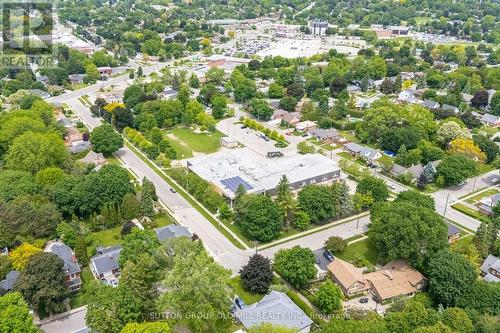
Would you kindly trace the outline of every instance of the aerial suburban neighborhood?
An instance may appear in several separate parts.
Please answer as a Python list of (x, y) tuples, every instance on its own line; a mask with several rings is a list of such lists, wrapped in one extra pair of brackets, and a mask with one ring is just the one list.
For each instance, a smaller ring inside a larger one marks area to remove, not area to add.
[(279, 0), (209, 1), (193, 0), (61, 1), (36, 0), (1, 3), (0, 90), (0, 333), (345, 333), (500, 333), (500, 5), (499, 1)]

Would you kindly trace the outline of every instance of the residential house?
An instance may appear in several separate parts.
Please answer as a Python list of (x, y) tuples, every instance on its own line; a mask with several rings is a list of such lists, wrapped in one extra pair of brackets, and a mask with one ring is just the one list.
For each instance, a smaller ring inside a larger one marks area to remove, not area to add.
[(367, 163), (367, 164), (372, 165), (376, 164), (376, 160), (380, 158), (382, 155), (380, 151), (364, 146), (351, 142), (344, 145), (344, 150), (351, 154), (351, 155), (356, 156), (362, 157)]
[(483, 275), (483, 280), (487, 282), (500, 282), (500, 259), (490, 254), (485, 260), (481, 266), (480, 268), (481, 272), (482, 277)]
[(4, 280), (0, 281), (0, 296), (7, 292), (11, 292), (14, 290), (14, 286), (21, 272), (17, 271), (10, 271), (6, 276)]
[(293, 126), (297, 125), (300, 121), (300, 116), (301, 116), (300, 112), (290, 112), (283, 110), (278, 110), (273, 113), (273, 119), (278, 120), (276, 119), (282, 120), (286, 123), (292, 126)]
[(401, 260), (397, 260), (388, 263), (380, 270), (370, 273), (364, 274), (364, 278), (369, 282), (371, 291), (375, 298), (379, 302), (386, 302), (392, 300), (396, 297), (402, 296), (409, 297), (420, 291), (424, 288), (426, 279), (421, 273), (410, 266), (405, 262)]
[(84, 81), (85, 75), (83, 74), (73, 74), (69, 75), (69, 80), (71, 84), (82, 84)]
[(368, 283), (363, 277), (362, 269), (356, 267), (349, 263), (337, 258), (335, 258), (327, 267), (330, 278), (338, 285), (339, 285), (343, 292), (346, 297), (351, 297), (357, 294), (365, 292), (369, 289), (370, 285)]
[(441, 108), (442, 110), (447, 111), (451, 111), (456, 114), (460, 113), (459, 112), (459, 109), (457, 107), (446, 104), (443, 104)]
[(438, 109), (440, 108), (440, 104), (434, 101), (430, 100), (425, 100), (421, 103), (420, 103), (422, 106), (428, 109), (433, 110)]
[(486, 215), (493, 215), (493, 207), (495, 207), (500, 201), (500, 193), (481, 199), (478, 208), (480, 212)]
[(462, 93), (462, 100), (467, 103), (470, 103), (473, 97), (473, 95), (465, 93)]
[(46, 99), (50, 98), (51, 96), (52, 95), (47, 92), (39, 89), (34, 89), (30, 90), (30, 92), (31, 94), (39, 97), (45, 100)]
[(247, 329), (265, 323), (272, 323), (273, 325), (282, 326), (293, 330), (299, 333), (309, 333), (313, 322), (284, 292), (272, 291), (270, 293), (263, 297), (261, 301), (255, 303), (236, 311), (234, 315)]
[(116, 103), (123, 103), (123, 97), (124, 91), (115, 91), (111, 92), (107, 92), (101, 93), (96, 96), (98, 98), (104, 99), (105, 100), (107, 104)]
[(72, 292), (76, 292), (81, 289), (82, 281), (80, 276), (81, 272), (81, 269), (77, 259), (72, 249), (61, 241), (51, 241), (46, 245), (45, 251), (56, 255), (63, 261), (64, 265), (63, 267), (64, 271), (64, 281), (68, 289)]
[(415, 96), (417, 92), (415, 89), (407, 89), (403, 90), (399, 93), (398, 98), (401, 102), (402, 101), (408, 102), (408, 101), (410, 98)]
[(481, 123), (486, 126), (494, 127), (498, 127), (500, 124), (500, 117), (491, 114), (485, 113), (480, 119)]
[(120, 273), (119, 258), (122, 247), (116, 246), (112, 247), (102, 248), (100, 247), (96, 249), (97, 255), (91, 258), (90, 261), (89, 267), (91, 271), (95, 278), (113, 287), (118, 285), (118, 280)]
[(193, 235), (188, 229), (183, 226), (175, 224), (172, 224), (167, 226), (159, 228), (156, 228), (155, 231), (160, 242), (162, 242), (169, 239), (183, 237), (191, 238)]
[(302, 121), (304, 122), (300, 122), (295, 125), (295, 129), (298, 131), (302, 131), (307, 132), (313, 130), (317, 128), (317, 123), (313, 121)]
[(74, 127), (69, 127), (65, 139), (65, 143), (71, 153), (76, 154), (87, 150), (91, 148), (91, 144), (88, 140), (84, 140), (83, 135), (79, 130)]
[(105, 165), (108, 162), (102, 153), (97, 153), (91, 150), (90, 150), (84, 158), (79, 161), (83, 163), (84, 164), (92, 164), (98, 167)]
[(347, 92), (349, 93), (353, 93), (360, 92), (361, 90), (361, 88), (357, 85), (348, 85), (346, 88)]
[(395, 177), (404, 176), (402, 175), (408, 174), (412, 176), (412, 180), (415, 181), (418, 179), (424, 170), (424, 166), (420, 164), (414, 165), (410, 167), (405, 167), (398, 164), (393, 164), (392, 168), (390, 172)]
[(110, 76), (112, 73), (113, 69), (110, 67), (100, 67), (96, 68), (98, 69), (100, 75), (103, 76)]
[(177, 95), (177, 91), (171, 88), (166, 87), (159, 95), (160, 98), (167, 99), (171, 99), (176, 97)]
[(448, 243), (453, 243), (460, 238), (461, 233), (461, 229), (454, 225), (455, 224), (447, 223), (447, 229), (448, 239)]
[(342, 139), (342, 137), (338, 131), (334, 129), (315, 129), (310, 131), (309, 132), (309, 133), (324, 143), (332, 143)]

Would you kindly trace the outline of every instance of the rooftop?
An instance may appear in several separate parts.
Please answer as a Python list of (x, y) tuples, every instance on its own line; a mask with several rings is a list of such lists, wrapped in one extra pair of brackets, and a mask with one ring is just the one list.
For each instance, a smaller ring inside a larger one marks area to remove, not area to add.
[(49, 242), (45, 249), (45, 252), (49, 252), (54, 254), (58, 256), (64, 263), (64, 267), (65, 275), (73, 274), (81, 272), (81, 269), (75, 256), (75, 255), (69, 246), (66, 245), (62, 242), (59, 241), (55, 242)]
[(281, 292), (271, 291), (270, 293), (263, 297), (261, 301), (250, 305), (236, 312), (235, 315), (246, 328), (249, 328), (264, 323), (272, 322), (275, 325), (283, 326), (289, 328), (295, 329), (299, 331), (310, 326), (313, 322), (287, 295)]
[(261, 193), (275, 188), (283, 175), (287, 176), (290, 183), (292, 184), (340, 170), (336, 163), (328, 158), (320, 154), (290, 155), (286, 155), (278, 159), (271, 160), (263, 156), (259, 155), (250, 149), (245, 147), (198, 157), (188, 160), (188, 165), (191, 170), (199, 176), (220, 188), (227, 197), (232, 198), (238, 185), (244, 185), (247, 189), (247, 193)]
[(186, 227), (179, 225), (174, 224), (163, 227), (154, 229), (160, 242), (162, 242), (168, 239), (180, 237), (188, 237), (188, 238), (192, 237), (192, 235)]
[(117, 246), (118, 247), (111, 247), (103, 249), (97, 249), (98, 254), (90, 259), (95, 268), (96, 272), (98, 275), (102, 273), (109, 272), (115, 270), (119, 268), (119, 258), (121, 250), (121, 247)]

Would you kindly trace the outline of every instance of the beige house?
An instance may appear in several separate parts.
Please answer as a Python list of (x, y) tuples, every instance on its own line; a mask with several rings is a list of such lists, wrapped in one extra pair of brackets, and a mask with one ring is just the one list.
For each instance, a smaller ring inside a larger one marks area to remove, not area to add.
[(363, 275), (364, 277), (369, 283), (373, 294), (379, 302), (384, 302), (393, 299), (394, 297), (403, 296), (409, 297), (413, 295), (424, 288), (425, 284), (425, 276), (402, 260), (398, 260), (387, 263), (381, 270)]
[(346, 297), (352, 297), (353, 295), (369, 291), (373, 294), (376, 300), (380, 302), (385, 302), (399, 296), (404, 296), (408, 297), (412, 296), (417, 292), (423, 289), (425, 285), (425, 277), (419, 272), (405, 262), (400, 260), (390, 262), (380, 270), (371, 273), (363, 274), (361, 269), (357, 268), (351, 264), (337, 258), (328, 265), (329, 273), (333, 281), (340, 286)]
[(367, 281), (363, 277), (362, 270), (345, 261), (335, 258), (328, 266), (329, 275), (336, 284), (340, 286), (343, 292), (346, 297), (350, 297), (356, 294), (364, 292), (370, 287)]

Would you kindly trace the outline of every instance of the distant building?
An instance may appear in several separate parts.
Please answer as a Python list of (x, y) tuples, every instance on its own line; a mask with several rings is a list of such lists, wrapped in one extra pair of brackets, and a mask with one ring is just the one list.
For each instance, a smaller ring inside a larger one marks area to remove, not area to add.
[(96, 167), (105, 165), (107, 161), (102, 153), (97, 153), (91, 150), (87, 154), (84, 158), (79, 161), (83, 163), (84, 164), (94, 164)]
[(76, 292), (81, 289), (82, 281), (80, 276), (81, 272), (81, 269), (77, 259), (72, 249), (61, 241), (57, 241), (55, 242), (49, 242), (45, 249), (45, 252), (53, 253), (59, 257), (64, 263), (63, 270), (64, 268), (64, 281), (68, 289), (72, 292)]
[(273, 325), (282, 326), (293, 330), (299, 333), (309, 333), (313, 322), (284, 292), (272, 291), (270, 293), (263, 297), (261, 301), (257, 302), (235, 312), (235, 316), (243, 325), (247, 329), (265, 323), (272, 323)]
[(324, 143), (332, 143), (337, 141), (341, 141), (342, 137), (338, 131), (334, 129), (314, 129), (310, 131), (309, 132), (309, 133)]
[(85, 75), (83, 74), (73, 74), (69, 75), (69, 80), (71, 84), (80, 84), (84, 82)]
[(115, 91), (111, 92), (108, 92), (100, 93), (95, 97), (100, 98), (105, 100), (107, 104), (116, 103), (123, 103), (123, 96), (124, 92), (122, 91)]
[(6, 276), (4, 280), (0, 281), (0, 296), (7, 292), (11, 292), (14, 290), (14, 286), (21, 272), (17, 271), (10, 271)]
[(483, 263), (480, 268), (483, 278), (484, 281), (489, 282), (500, 282), (500, 259), (490, 254), (485, 260)]
[(351, 142), (344, 145), (344, 150), (354, 156), (358, 156), (364, 159), (367, 163), (367, 164), (371, 165), (375, 164), (377, 159), (378, 159), (382, 156), (381, 152), (372, 148), (364, 146)]
[(114, 247), (102, 248), (96, 248), (97, 255), (91, 258), (89, 266), (90, 269), (95, 278), (113, 287), (118, 285), (118, 280), (120, 273), (119, 259), (121, 250), (122, 248), (118, 246)]
[(480, 119), (481, 123), (486, 126), (494, 127), (498, 127), (500, 124), (500, 117), (491, 114), (485, 113)]
[(500, 201), (500, 193), (488, 197), (480, 200), (479, 211), (484, 214), (487, 215), (493, 215), (493, 207), (495, 207)]
[(322, 36), (326, 34), (326, 31), (328, 27), (328, 22), (322, 21), (310, 21), (309, 23), (309, 27), (311, 31), (311, 34), (315, 36)]
[(155, 231), (159, 241), (161, 242), (165, 241), (169, 239), (183, 237), (190, 238), (194, 235), (185, 227), (180, 225), (174, 224), (172, 224), (167, 226), (159, 228), (156, 228)]
[(302, 121), (304, 122), (300, 122), (295, 125), (295, 129), (298, 131), (303, 131), (307, 132), (308, 131), (315, 130), (317, 127), (317, 123), (313, 121)]

